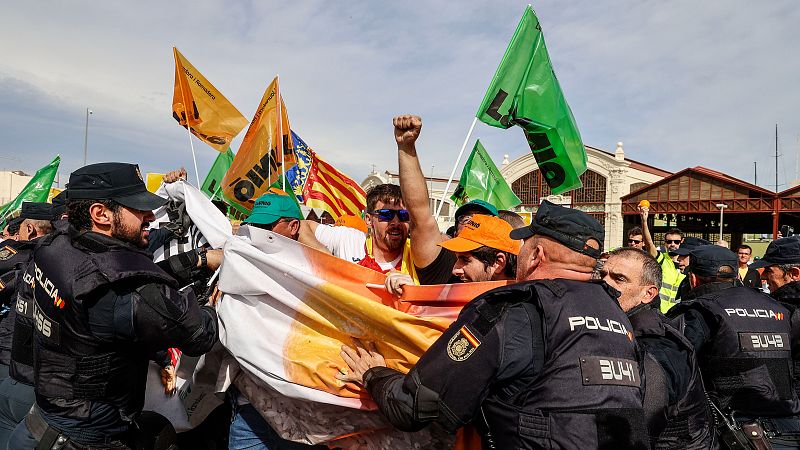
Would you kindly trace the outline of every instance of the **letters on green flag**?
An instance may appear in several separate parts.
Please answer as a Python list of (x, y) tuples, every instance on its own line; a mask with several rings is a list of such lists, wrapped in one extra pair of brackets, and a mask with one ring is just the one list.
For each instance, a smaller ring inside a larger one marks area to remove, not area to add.
[(552, 67), (538, 19), (529, 5), (526, 9), (487, 91), (476, 117), (486, 124), (501, 128), (508, 128), (516, 124), (523, 129), (532, 152), (543, 175), (553, 194), (557, 194), (581, 187), (580, 175), (586, 170), (586, 153), (575, 120), (562, 92)]
[(56, 156), (49, 164), (39, 169), (14, 200), (3, 206), (0, 212), (0, 218), (2, 222), (6, 222), (13, 212), (21, 208), (23, 202), (46, 202), (60, 163), (60, 156)]
[(226, 152), (218, 154), (202, 185), (201, 190), (203, 192), (211, 198), (221, 198), (221, 181), (231, 164), (235, 155), (229, 147)]
[(469, 201), (479, 199), (490, 203), (499, 209), (511, 210), (522, 202), (514, 193), (500, 173), (498, 169), (480, 142), (477, 141), (470, 156), (465, 165), (458, 184), (451, 198), (458, 207)]

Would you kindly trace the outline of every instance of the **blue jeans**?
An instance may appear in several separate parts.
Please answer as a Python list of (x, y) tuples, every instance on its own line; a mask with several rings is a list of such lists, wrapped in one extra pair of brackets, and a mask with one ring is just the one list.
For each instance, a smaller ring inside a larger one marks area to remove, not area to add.
[(313, 446), (294, 442), (283, 439), (276, 433), (251, 404), (235, 405), (235, 412), (233, 420), (230, 426), (229, 443), (228, 450), (290, 450), (313, 449), (327, 449), (327, 446)]

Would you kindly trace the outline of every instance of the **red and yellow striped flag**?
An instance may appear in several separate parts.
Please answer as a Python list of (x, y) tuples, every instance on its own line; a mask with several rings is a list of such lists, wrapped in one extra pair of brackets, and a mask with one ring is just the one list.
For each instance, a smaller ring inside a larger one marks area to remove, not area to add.
[(302, 195), (305, 204), (310, 207), (317, 207), (325, 209), (335, 219), (345, 215), (360, 215), (366, 206), (366, 194), (359, 184), (324, 160), (303, 142), (296, 134), (292, 133), (297, 163), (296, 169), (287, 173), (296, 194)]

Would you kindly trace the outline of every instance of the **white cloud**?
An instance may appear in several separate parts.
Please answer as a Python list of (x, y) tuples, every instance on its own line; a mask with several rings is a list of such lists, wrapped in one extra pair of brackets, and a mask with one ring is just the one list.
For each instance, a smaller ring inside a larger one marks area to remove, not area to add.
[[(419, 113), (426, 122), (419, 148), (426, 173), (433, 163), (439, 176), (447, 174), (525, 4), (516, 2), (221, 2), (17, 2), (4, 7), (4, 26), (0, 31), (0, 84), (5, 94), (0, 103), (0, 156), (20, 158), (21, 169), (33, 170), (61, 151), (66, 172), (81, 165), (85, 106), (96, 111), (90, 122), (90, 159), (139, 161), (145, 171), (163, 171), (180, 164), (191, 166), (185, 131), (172, 122), (169, 109), (173, 78), (173, 44), (249, 118), (272, 77), (278, 72), (292, 125), (311, 146), (359, 181), (376, 164), (380, 169), (397, 167), (390, 118), (398, 113)], [(754, 159), (764, 168), (759, 181), (773, 177), (768, 170), (774, 123), (781, 124), (783, 152), (792, 168), (797, 147), (800, 62), (795, 54), (800, 40), (794, 30), (800, 14), (792, 1), (753, 2), (547, 2), (533, 5), (542, 22), (555, 69), (587, 144), (611, 150), (616, 140), (625, 140), (627, 156), (674, 171), (699, 164), (750, 180)], [(475, 132), (498, 162), (504, 153), (516, 157), (528, 152), (520, 130), (496, 130), (479, 123)], [(215, 153), (196, 141), (201, 172), (209, 167)]]

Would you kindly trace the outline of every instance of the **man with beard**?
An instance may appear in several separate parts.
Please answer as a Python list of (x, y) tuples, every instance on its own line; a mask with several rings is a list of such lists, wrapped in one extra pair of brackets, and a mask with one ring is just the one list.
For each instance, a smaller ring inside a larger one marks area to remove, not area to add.
[(675, 252), (680, 247), (683, 242), (683, 234), (678, 228), (673, 228), (667, 231), (665, 235), (665, 242), (666, 252), (660, 252), (656, 247), (651, 236), (648, 223), (649, 207), (641, 206), (639, 208), (642, 221), (643, 236), (645, 243), (645, 249), (652, 257), (656, 258), (662, 269), (662, 279), (660, 291), (660, 309), (665, 314), (671, 307), (675, 305), (679, 287), (685, 276), (678, 268)]
[(705, 449), (716, 448), (713, 441), (713, 418), (707, 404), (701, 377), (694, 350), (682, 333), (671, 326), (658, 308), (657, 303), (661, 279), (661, 268), (654, 258), (639, 249), (630, 247), (617, 249), (611, 252), (602, 269), (603, 279), (611, 286), (620, 291), (619, 303), (631, 321), (637, 341), (647, 353), (645, 364), (647, 380), (644, 404), (648, 420), (651, 441), (654, 449)]
[[(530, 225), (511, 232), (510, 239), (524, 239), (518, 258), (517, 283), (487, 292), (465, 305), (456, 321), (433, 343), (407, 375), (388, 367), (373, 345), (356, 349), (343, 345), (341, 356), (351, 371), (337, 374), (338, 379), (363, 385), (388, 420), (399, 429), (413, 431), (436, 421), (452, 432), (474, 420), (482, 423), (483, 448), (600, 448), (645, 449), (649, 447), (642, 405), (643, 387), (639, 355), (629, 330), (632, 326), (610, 293), (617, 293), (602, 281), (590, 282), (604, 238), (603, 226), (585, 213), (543, 201)], [(602, 376), (614, 366), (615, 377)]]
[(302, 221), (299, 242), (313, 246), (315, 238), (335, 256), (383, 273), (398, 271), (417, 278), (411, 260), (408, 240), (410, 219), (409, 211), (405, 209), (399, 186), (391, 184), (380, 184), (367, 191), (365, 219), (369, 232), (367, 236), (361, 231), (347, 227), (334, 227), (307, 220)]
[(148, 432), (142, 411), (149, 357), (158, 351), (175, 346), (189, 356), (198, 356), (210, 350), (217, 339), (217, 322), (215, 310), (197, 305), (192, 293), (177, 292), (175, 280), (154, 264), (147, 252), (149, 223), (155, 219), (152, 210), (165, 204), (166, 200), (147, 191), (137, 165), (123, 163), (101, 163), (83, 167), (70, 175), (68, 204), (69, 226), (43, 238), (34, 252), (30, 266), (33, 270), (33, 302), (31, 314), (35, 319), (33, 354), (36, 406), (14, 432), (8, 446), (17, 449), (50, 448), (128, 448), (138, 446), (164, 445), (175, 432), (162, 421), (156, 430)]

